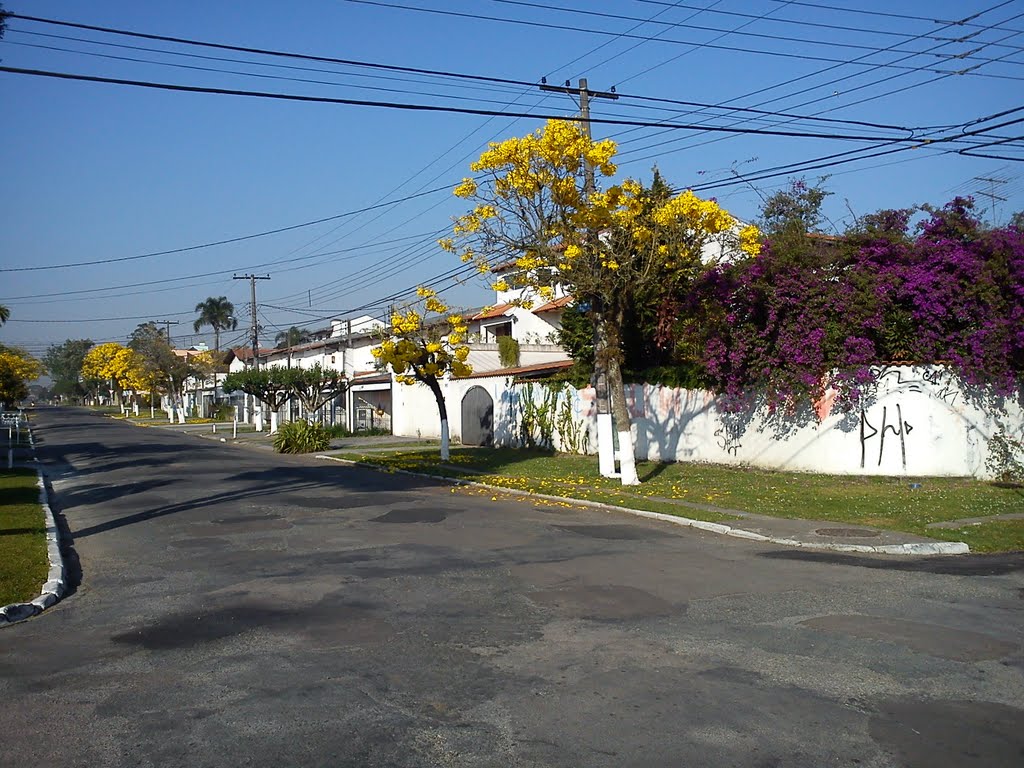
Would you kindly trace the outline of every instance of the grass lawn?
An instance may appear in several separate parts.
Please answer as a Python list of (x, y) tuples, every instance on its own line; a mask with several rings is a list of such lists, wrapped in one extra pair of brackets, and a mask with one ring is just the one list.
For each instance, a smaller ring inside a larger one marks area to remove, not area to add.
[(898, 530), (938, 539), (965, 541), (974, 552), (1024, 550), (1024, 520), (990, 521), (955, 529), (926, 528), (928, 523), (1024, 512), (1024, 488), (1002, 487), (973, 479), (835, 476), (773, 471), (705, 464), (663, 464), (644, 462), (637, 466), (643, 485), (624, 489), (617, 481), (599, 476), (596, 458), (513, 449), (455, 448), (447, 465), (441, 466), (437, 449), (425, 450), (363, 453), (352, 450), (332, 453), (341, 457), (389, 467), (478, 480), (493, 485), (588, 500), (718, 522), (736, 519), (729, 511), (736, 510), (773, 516), (823, 520)]
[(29, 601), (39, 596), (40, 589), (46, 580), (49, 565), (47, 557), (44, 516), (39, 501), (36, 472), (30, 470), (0, 470), (0, 606), (15, 602)]

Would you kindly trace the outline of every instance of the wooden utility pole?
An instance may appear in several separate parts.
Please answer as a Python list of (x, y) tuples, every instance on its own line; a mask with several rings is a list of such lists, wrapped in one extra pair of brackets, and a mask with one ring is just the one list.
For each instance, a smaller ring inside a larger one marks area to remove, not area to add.
[[(597, 340), (600, 324), (601, 307), (593, 307), (591, 315), (594, 320), (595, 349), (594, 376), (595, 396), (597, 411), (598, 445), (599, 468), (602, 476), (609, 477), (615, 476), (615, 460), (613, 444), (613, 428), (608, 383), (607, 364), (597, 352), (603, 347)], [(579, 98), (580, 118), (586, 138), (593, 142), (589, 104), (590, 98), (601, 98), (616, 100), (620, 97), (613, 91), (593, 91), (588, 88), (587, 78), (580, 78), (577, 88), (573, 88), (567, 80), (564, 86), (553, 86), (543, 83), (538, 87), (544, 91), (563, 93)], [(596, 190), (595, 174), (593, 164), (586, 162), (584, 172), (584, 191), (588, 199)], [(592, 232), (588, 235), (594, 239), (598, 238), (598, 233)]]
[(180, 323), (180, 321), (173, 321), (165, 320), (160, 322), (165, 325), (165, 332), (167, 343), (173, 348), (170, 331), (170, 325), (175, 325)]
[(257, 298), (256, 300), (256, 280), (270, 280), (270, 275), (260, 276), (253, 274), (239, 276), (234, 274), (233, 279), (240, 280), (249, 280), (251, 289), (251, 316), (252, 320), (251, 333), (251, 338), (254, 370), (259, 368), (258, 355), (259, 350), (258, 331)]

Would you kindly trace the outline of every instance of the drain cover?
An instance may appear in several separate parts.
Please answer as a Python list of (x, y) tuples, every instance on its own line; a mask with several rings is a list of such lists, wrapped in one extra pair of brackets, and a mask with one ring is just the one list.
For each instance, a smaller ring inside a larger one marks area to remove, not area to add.
[(850, 538), (870, 538), (879, 536), (880, 532), (875, 530), (851, 528), (822, 528), (816, 530), (815, 533), (822, 536)]

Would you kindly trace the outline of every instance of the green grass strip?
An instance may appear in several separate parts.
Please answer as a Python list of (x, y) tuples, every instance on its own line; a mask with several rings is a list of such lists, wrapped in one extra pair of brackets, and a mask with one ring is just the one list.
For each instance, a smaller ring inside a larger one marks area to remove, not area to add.
[(0, 470), (0, 606), (12, 603), (29, 601), (39, 596), (40, 590), (46, 579), (48, 567), (44, 514), (40, 503), (36, 472), (32, 470)]

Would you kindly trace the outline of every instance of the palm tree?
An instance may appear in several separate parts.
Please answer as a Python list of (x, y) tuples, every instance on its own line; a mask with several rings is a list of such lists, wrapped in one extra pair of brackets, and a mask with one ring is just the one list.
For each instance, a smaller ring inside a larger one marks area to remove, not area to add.
[(292, 326), (286, 331), (279, 332), (274, 339), (278, 349), (281, 349), (298, 345), (310, 341), (311, 335), (308, 330)]
[(10, 316), (10, 312), (9, 308), (3, 305), (0, 305), (0, 326), (6, 323)]
[(234, 316), (234, 306), (226, 297), (222, 296), (218, 298), (211, 297), (195, 306), (195, 311), (200, 314), (194, 323), (194, 331), (198, 332), (202, 327), (208, 325), (213, 328), (215, 337), (215, 351), (219, 351), (219, 336), (221, 330), (232, 330), (237, 328), (237, 321)]

